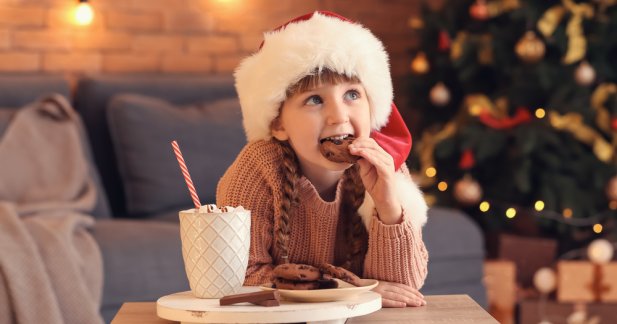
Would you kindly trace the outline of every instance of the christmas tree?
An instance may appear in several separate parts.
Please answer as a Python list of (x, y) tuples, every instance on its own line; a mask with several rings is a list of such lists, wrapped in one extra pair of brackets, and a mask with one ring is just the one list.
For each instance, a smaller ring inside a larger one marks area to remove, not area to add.
[(617, 203), (617, 0), (576, 1), (572, 0), (481, 0), (451, 1), (438, 8), (423, 8), (422, 16), (409, 18), (410, 27), (418, 37), (418, 46), (412, 49), (411, 71), (409, 80), (410, 124), (416, 140), (410, 163), (418, 181), (433, 203), (466, 209), (486, 231), (509, 230), (516, 219), (522, 217), (532, 218), (540, 233), (583, 244), (613, 231)]

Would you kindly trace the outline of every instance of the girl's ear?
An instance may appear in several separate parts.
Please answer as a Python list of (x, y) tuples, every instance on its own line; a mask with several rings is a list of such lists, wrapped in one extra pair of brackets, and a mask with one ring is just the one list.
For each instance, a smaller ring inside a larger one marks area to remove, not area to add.
[(282, 124), (280, 118), (280, 114), (279, 116), (275, 118), (272, 122), (270, 127), (273, 137), (280, 141), (285, 141), (289, 139), (289, 137), (286, 132)]

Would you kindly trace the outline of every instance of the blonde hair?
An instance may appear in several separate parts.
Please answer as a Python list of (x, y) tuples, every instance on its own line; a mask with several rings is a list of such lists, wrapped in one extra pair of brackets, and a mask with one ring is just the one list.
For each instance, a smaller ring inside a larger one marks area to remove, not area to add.
[[(347, 242), (352, 242), (347, 248), (346, 261), (341, 266), (359, 275), (362, 275), (364, 258), (368, 243), (368, 234), (358, 213), (358, 209), (363, 202), (365, 189), (360, 177), (357, 163), (344, 172), (342, 188), (342, 199), (340, 212), (343, 217), (339, 225), (344, 227)], [(299, 203), (296, 184), (299, 178), (299, 165), (295, 152), (288, 142), (273, 140), (281, 146), (283, 161), (281, 166), (283, 177), (283, 198), (280, 205), (281, 215), (278, 223), (279, 225), (275, 230), (275, 243), (280, 251), (280, 258), (279, 263), (288, 263), (288, 245), (290, 233), (290, 221), (293, 216), (291, 212), (293, 206)], [(308, 75), (295, 84), (288, 88), (287, 93), (288, 98), (295, 94), (307, 91), (323, 84), (338, 84), (342, 82), (360, 82), (358, 78), (342, 75), (329, 70), (322, 70), (321, 72)]]

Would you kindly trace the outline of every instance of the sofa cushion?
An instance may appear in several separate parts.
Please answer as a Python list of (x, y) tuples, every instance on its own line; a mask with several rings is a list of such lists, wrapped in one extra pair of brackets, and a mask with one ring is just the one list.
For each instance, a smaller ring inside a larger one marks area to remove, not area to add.
[(97, 75), (80, 78), (75, 93), (75, 107), (82, 117), (86, 126), (93, 151), (95, 161), (101, 176), (114, 216), (121, 217), (126, 215), (126, 209), (121, 179), (116, 164), (116, 160), (107, 123), (106, 112), (110, 99), (115, 95), (121, 93), (132, 93), (150, 96), (166, 100), (173, 104), (184, 105), (200, 102), (212, 101), (225, 98), (236, 97), (233, 78), (231, 75), (163, 75), (150, 74), (146, 75)]
[(181, 243), (178, 224), (139, 220), (115, 220), (98, 220), (91, 232), (101, 250), (105, 276), (101, 311), (106, 323), (109, 323), (123, 303), (133, 301), (155, 301), (162, 296), (190, 289), (183, 264), (181, 249)]
[(143, 216), (154, 214), (172, 208), (187, 208), (191, 206), (191, 200), (170, 144), (172, 140), (177, 140), (202, 203), (215, 203), (215, 191), (219, 179), (246, 143), (243, 130), (239, 101), (235, 98), (223, 99), (207, 103), (184, 106), (177, 106), (156, 98), (133, 94), (124, 94), (113, 97), (108, 108), (108, 121), (124, 189), (127, 209), (130, 215)]

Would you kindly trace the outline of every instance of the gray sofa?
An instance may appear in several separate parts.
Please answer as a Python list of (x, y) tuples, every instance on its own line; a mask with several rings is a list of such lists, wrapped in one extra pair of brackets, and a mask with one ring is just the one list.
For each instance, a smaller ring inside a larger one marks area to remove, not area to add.
[[(170, 75), (104, 76), (86, 77), (79, 79), (73, 93), (64, 77), (52, 75), (0, 75), (0, 109), (17, 109), (46, 93), (55, 92), (71, 98), (75, 108), (82, 117), (86, 132), (84, 140), (92, 162), (92, 175), (99, 188), (99, 199), (93, 214), (97, 220), (92, 232), (103, 253), (105, 280), (101, 312), (106, 321), (110, 321), (124, 301), (152, 301), (163, 295), (189, 289), (183, 267), (177, 221), (177, 211), (192, 206), (170, 148), (169, 140), (178, 139), (196, 184), (202, 203), (213, 202), (216, 182), (244, 143), (239, 111), (231, 76), (174, 76)], [(482, 283), (484, 252), (482, 234), (476, 225), (464, 214), (455, 210), (432, 208), (423, 235), (430, 254), (428, 278), (422, 292), (426, 294), (442, 294), (465, 293), (486, 307), (486, 294)]]

